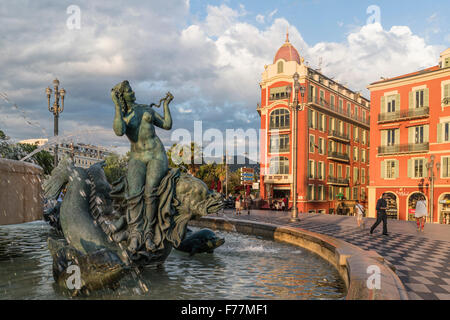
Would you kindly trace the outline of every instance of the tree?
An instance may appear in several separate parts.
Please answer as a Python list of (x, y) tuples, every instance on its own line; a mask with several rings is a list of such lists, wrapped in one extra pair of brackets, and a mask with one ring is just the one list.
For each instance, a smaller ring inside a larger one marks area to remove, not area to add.
[[(188, 145), (177, 144), (173, 144), (171, 148), (167, 151), (167, 155), (169, 163), (169, 167), (174, 168), (179, 168), (184, 172), (188, 171), (190, 173), (195, 176), (201, 165), (203, 165), (203, 154), (201, 149), (195, 142), (191, 142), (190, 146), (190, 150)], [(184, 153), (187, 149), (190, 151), (190, 155), (185, 155)], [(199, 162), (201, 163), (194, 163)]]
[(121, 177), (126, 175), (127, 170), (127, 166), (129, 158), (129, 152), (126, 156), (121, 156), (116, 153), (112, 153), (106, 157), (105, 161), (106, 163), (104, 169), (105, 174), (107, 179), (109, 183), (113, 183)]

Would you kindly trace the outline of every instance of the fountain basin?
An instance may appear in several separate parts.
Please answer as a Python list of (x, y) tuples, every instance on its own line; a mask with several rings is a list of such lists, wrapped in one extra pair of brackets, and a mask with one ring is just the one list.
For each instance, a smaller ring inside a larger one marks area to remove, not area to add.
[[(189, 225), (221, 230), (234, 231), (245, 234), (260, 236), (266, 239), (288, 243), (304, 248), (318, 255), (330, 263), (337, 269), (347, 288), (346, 300), (409, 300), (405, 287), (394, 271), (394, 267), (375, 251), (366, 251), (344, 241), (328, 236), (297, 228), (250, 221), (244, 221), (235, 219), (216, 217), (204, 217), (200, 219), (191, 221)], [(369, 288), (368, 281), (375, 266), (380, 272), (380, 288)]]
[(43, 172), (41, 167), (33, 164), (21, 161), (5, 159), (0, 159), (0, 225), (18, 224), (42, 219), (43, 215), (42, 190), (40, 177)]

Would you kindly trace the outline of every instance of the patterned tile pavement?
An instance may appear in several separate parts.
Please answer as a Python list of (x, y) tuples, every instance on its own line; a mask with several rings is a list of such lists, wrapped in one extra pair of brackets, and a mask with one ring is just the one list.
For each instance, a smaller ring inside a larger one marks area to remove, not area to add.
[(382, 227), (381, 223), (373, 234), (369, 235), (369, 230), (375, 219), (365, 217), (365, 229), (358, 228), (354, 217), (314, 214), (299, 214), (300, 221), (293, 223), (289, 221), (290, 212), (279, 212), (256, 210), (252, 210), (250, 216), (245, 212), (236, 217), (230, 209), (218, 215), (228, 218), (265, 222), (279, 225), (296, 227), (338, 238), (358, 246), (365, 250), (374, 250), (395, 266), (397, 274), (407, 289), (410, 299), (417, 300), (450, 300), (450, 225), (426, 225), (424, 233), (418, 233), (415, 228), (415, 222), (397, 221), (388, 220), (388, 236), (383, 236), (381, 233)]

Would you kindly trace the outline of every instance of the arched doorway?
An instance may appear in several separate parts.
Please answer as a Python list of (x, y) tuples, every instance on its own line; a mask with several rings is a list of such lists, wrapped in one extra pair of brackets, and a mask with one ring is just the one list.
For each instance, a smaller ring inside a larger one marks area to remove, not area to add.
[(439, 198), (438, 204), (439, 203), (438, 209), (439, 219), (439, 223), (444, 224), (450, 224), (450, 193), (443, 193)]
[(424, 194), (421, 192), (415, 192), (410, 194), (407, 200), (407, 206), (408, 210), (407, 215), (409, 221), (415, 221), (414, 213), (415, 213), (416, 202), (422, 198), (423, 197), (425, 197), (426, 198), (427, 206), (427, 211), (428, 209), (428, 200)]
[(386, 213), (388, 218), (397, 220), (398, 218), (398, 202), (397, 195), (391, 192), (386, 192), (387, 196), (387, 208)]

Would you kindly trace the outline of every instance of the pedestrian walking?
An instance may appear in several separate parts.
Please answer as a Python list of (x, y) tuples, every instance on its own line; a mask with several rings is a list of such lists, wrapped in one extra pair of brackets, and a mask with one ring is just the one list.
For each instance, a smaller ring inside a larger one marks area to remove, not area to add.
[(365, 213), (365, 209), (364, 208), (359, 202), (359, 200), (356, 200), (355, 208), (357, 220), (357, 224), (360, 229), (361, 225), (362, 225), (364, 231), (365, 227), (365, 223), (363, 219)]
[(239, 215), (240, 215), (241, 207), (241, 196), (238, 194), (236, 197), (235, 203), (235, 207), (236, 211), (235, 212), (236, 216)]
[(427, 206), (425, 196), (421, 195), (420, 199), (416, 202), (415, 213), (414, 215), (416, 219), (417, 225), (417, 231), (419, 232), (423, 232), (424, 230), (424, 225), (426, 220), (427, 214)]
[(289, 199), (287, 195), (283, 200), (285, 205), (284, 210), (287, 211), (289, 206)]
[(387, 193), (383, 193), (382, 197), (378, 200), (376, 205), (377, 215), (377, 219), (375, 223), (373, 225), (370, 230), (370, 234), (373, 234), (373, 232), (378, 225), (382, 222), (383, 222), (383, 235), (388, 235), (387, 228), (387, 216), (386, 212), (387, 206)]

